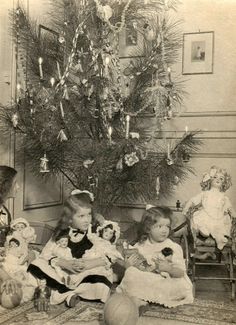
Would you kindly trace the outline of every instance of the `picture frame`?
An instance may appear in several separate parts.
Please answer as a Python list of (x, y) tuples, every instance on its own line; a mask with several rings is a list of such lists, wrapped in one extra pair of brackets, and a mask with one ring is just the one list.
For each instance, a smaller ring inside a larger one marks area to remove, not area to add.
[(207, 31), (209, 32), (204, 32), (184, 33), (183, 36), (182, 69), (182, 75), (201, 74), (213, 74), (214, 45), (214, 31)]
[(29, 210), (49, 207), (63, 204), (63, 176), (61, 175), (57, 177), (52, 177), (45, 182), (42, 177), (36, 177), (30, 170), (28, 165), (26, 161), (24, 161), (23, 180), (24, 178), (23, 185), (23, 210)]
[(126, 58), (133, 58), (143, 56), (145, 51), (144, 38), (143, 34), (138, 31), (132, 24), (128, 24), (119, 34), (119, 56), (121, 59)]

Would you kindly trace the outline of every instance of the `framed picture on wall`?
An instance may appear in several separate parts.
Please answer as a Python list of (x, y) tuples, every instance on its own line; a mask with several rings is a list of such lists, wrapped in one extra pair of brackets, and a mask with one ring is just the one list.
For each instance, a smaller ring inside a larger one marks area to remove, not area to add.
[(129, 24), (120, 32), (119, 37), (119, 57), (122, 58), (136, 57), (143, 56), (144, 54), (144, 40), (143, 35), (131, 24)]
[(186, 75), (189, 74), (209, 74), (213, 73), (213, 66), (214, 44), (214, 34), (213, 30), (208, 32), (185, 33), (183, 36), (183, 46), (182, 69), (182, 74)]

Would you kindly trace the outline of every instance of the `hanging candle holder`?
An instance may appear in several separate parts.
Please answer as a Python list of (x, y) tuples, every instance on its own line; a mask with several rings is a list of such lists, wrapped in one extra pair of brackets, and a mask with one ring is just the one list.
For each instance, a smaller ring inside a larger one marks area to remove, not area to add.
[(46, 173), (50, 172), (49, 167), (48, 169), (48, 164), (49, 160), (47, 158), (46, 153), (44, 153), (44, 157), (40, 158), (40, 173)]

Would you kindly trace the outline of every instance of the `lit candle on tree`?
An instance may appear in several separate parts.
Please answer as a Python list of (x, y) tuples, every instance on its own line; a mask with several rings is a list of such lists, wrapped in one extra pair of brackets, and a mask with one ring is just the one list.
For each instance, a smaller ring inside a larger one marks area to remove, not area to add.
[(111, 140), (112, 131), (112, 127), (110, 126), (109, 125), (108, 130), (109, 143), (111, 146), (112, 138)]
[(185, 132), (187, 135), (188, 131), (188, 126), (185, 126)]
[(43, 71), (42, 67), (43, 59), (42, 57), (39, 57), (38, 61), (39, 63), (39, 67), (40, 79), (43, 79)]
[(62, 75), (61, 77), (61, 72), (59, 63), (57, 60), (57, 66), (58, 76), (61, 81)]
[(169, 82), (171, 83), (172, 82), (171, 77), (171, 69), (169, 66), (167, 69)]
[(21, 91), (21, 87), (20, 83), (17, 83), (16, 87), (17, 89), (17, 104), (19, 101)]
[(167, 147), (167, 158), (170, 159), (170, 145), (168, 142)]
[(52, 87), (54, 86), (55, 82), (55, 78), (53, 77), (50, 78), (50, 83)]
[(126, 117), (126, 136), (125, 136), (127, 140), (129, 137), (129, 133), (130, 121), (130, 117), (128, 114)]

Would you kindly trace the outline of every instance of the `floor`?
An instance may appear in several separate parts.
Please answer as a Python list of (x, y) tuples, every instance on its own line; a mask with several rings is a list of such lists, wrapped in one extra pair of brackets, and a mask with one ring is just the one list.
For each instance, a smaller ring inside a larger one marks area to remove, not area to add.
[[(231, 301), (231, 295), (230, 286), (228, 282), (217, 280), (210, 280), (212, 281), (204, 280), (198, 280), (196, 288), (196, 298), (206, 300), (220, 301), (229, 302)], [(188, 323), (184, 322), (175, 320), (168, 320), (160, 319), (149, 317), (140, 317), (137, 325), (185, 325)], [(212, 266), (208, 270), (205, 265), (203, 269), (199, 269), (199, 275), (207, 275), (205, 274), (212, 275)], [(100, 323), (97, 320), (92, 322), (80, 322), (80, 325), (104, 325), (106, 324)], [(221, 267), (217, 269), (213, 269), (214, 273), (219, 275), (224, 276), (224, 273)], [(75, 325), (75, 322), (68, 322), (64, 325)], [(191, 325), (196, 325), (195, 323), (191, 323)]]

